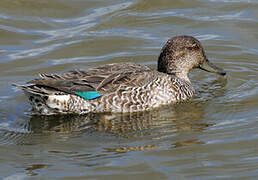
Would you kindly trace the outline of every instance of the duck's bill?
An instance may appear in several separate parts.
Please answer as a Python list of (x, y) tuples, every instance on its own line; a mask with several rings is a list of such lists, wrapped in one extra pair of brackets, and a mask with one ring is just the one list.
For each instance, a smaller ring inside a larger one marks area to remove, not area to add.
[(223, 76), (227, 74), (226, 73), (223, 69), (216, 66), (207, 59), (203, 64), (201, 64), (199, 68), (206, 71), (211, 72), (213, 72), (219, 74)]

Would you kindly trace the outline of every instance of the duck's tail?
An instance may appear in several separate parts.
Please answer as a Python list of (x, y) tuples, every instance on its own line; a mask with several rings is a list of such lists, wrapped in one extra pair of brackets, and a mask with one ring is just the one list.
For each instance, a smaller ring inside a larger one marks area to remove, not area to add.
[(51, 91), (48, 89), (35, 85), (25, 85), (13, 84), (13, 86), (15, 86), (22, 90), (23, 90), (24, 94), (27, 96), (30, 103), (32, 107), (32, 114), (41, 115), (48, 115), (59, 114), (59, 113), (64, 110), (61, 107), (57, 106), (57, 101), (52, 102), (53, 100), (54, 99), (50, 97), (56, 96), (58, 95), (54, 95), (54, 92), (50, 93)]

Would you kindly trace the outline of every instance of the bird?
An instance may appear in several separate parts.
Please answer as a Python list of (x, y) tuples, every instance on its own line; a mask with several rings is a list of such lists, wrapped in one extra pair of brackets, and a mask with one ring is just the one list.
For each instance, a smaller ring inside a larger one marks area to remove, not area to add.
[(141, 111), (149, 111), (155, 108), (158, 108), (164, 105), (174, 104), (188, 100), (193, 96), (195, 91), (188, 76), (189, 71), (195, 68), (198, 68), (209, 72), (213, 72), (223, 76), (227, 74), (223, 69), (216, 66), (208, 60), (201, 44), (197, 39), (191, 36), (184, 35), (173, 37), (167, 40), (161, 51), (157, 61), (157, 71), (147, 66), (138, 64), (132, 62), (107, 64), (83, 70), (71, 70), (62, 74), (39, 74), (39, 78), (31, 80), (24, 85), (13, 84), (23, 90), (28, 99), (32, 107), (31, 114), (42, 115), (71, 114), (82, 114), (108, 112), (119, 113), (129, 113)]

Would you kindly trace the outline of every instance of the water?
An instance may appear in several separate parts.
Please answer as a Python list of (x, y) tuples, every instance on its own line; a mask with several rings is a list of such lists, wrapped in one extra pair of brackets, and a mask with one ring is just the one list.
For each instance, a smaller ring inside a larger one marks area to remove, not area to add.
[[(257, 62), (258, 56), (258, 22), (258, 2), (254, 0), (199, 0), (189, 1), (179, 0), (175, 1), (137, 0), (131, 1), (83, 0), (48, 0), (44, 1), (20, 0), (1, 0), (0, 5), (0, 147), (0, 178), (10, 179), (142, 179), (257, 179), (258, 173), (258, 120), (257, 116), (258, 94)], [(87, 116), (76, 116), (34, 117), (29, 114), (29, 105), (21, 91), (10, 85), (14, 83), (23, 83), (36, 77), (38, 73), (59, 73), (78, 68), (82, 69), (113, 62), (135, 62), (155, 68), (160, 49), (168, 38), (183, 34), (193, 35), (201, 41), (210, 60), (228, 72), (227, 78), (223, 78), (216, 75), (196, 70), (191, 73), (190, 77), (196, 90), (196, 95), (191, 101), (173, 106), (169, 106), (150, 112), (123, 115), (101, 114), (91, 114)]]

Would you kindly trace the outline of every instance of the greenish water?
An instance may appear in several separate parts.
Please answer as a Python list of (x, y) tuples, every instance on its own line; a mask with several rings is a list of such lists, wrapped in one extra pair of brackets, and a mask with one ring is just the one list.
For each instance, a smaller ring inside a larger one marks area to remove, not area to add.
[[(258, 61), (258, 2), (254, 0), (196, 0), (192, 1), (180, 0), (173, 1), (137, 0), (132, 1), (120, 0), (115, 1), (107, 0), (47, 0), (43, 1), (23, 0), (1, 0), (0, 5), (0, 152), (0, 177), (6, 179), (113, 179), (204, 179), (257, 179), (258, 173), (258, 85)], [(224, 68), (228, 73), (226, 78), (197, 70), (192, 72), (190, 76), (196, 90), (195, 96), (191, 101), (173, 106), (169, 106), (150, 112), (123, 115), (101, 114), (91, 114), (84, 116), (33, 117), (29, 113), (29, 105), (21, 91), (10, 85), (14, 83), (23, 83), (36, 77), (38, 73), (59, 73), (78, 68), (82, 69), (108, 63), (132, 61), (155, 68), (160, 49), (168, 38), (183, 34), (192, 35), (199, 39), (205, 48), (208, 58), (217, 65)]]

